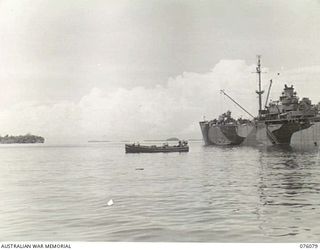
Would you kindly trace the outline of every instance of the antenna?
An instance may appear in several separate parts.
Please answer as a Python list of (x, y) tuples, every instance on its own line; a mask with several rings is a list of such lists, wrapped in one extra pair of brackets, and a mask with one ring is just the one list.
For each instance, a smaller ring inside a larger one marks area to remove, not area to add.
[(261, 117), (262, 105), (262, 94), (265, 92), (261, 90), (261, 55), (257, 55), (257, 61), (258, 59), (256, 70), (255, 74), (256, 72), (258, 75), (258, 87), (259, 87), (257, 91), (255, 92), (258, 94), (259, 98), (259, 118)]

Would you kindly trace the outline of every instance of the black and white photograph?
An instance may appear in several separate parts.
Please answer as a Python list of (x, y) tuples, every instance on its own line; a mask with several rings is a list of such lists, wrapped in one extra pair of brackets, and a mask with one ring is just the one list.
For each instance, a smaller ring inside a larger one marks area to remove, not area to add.
[[(248, 243), (262, 243), (262, 246), (292, 242), (295, 249), (318, 248), (320, 238), (320, 0), (55, 0), (0, 0), (0, 244), (3, 249), (42, 248), (77, 249), (73, 242), (93, 243), (212, 243), (212, 248), (217, 243)], [(36, 247), (27, 242), (40, 243)]]

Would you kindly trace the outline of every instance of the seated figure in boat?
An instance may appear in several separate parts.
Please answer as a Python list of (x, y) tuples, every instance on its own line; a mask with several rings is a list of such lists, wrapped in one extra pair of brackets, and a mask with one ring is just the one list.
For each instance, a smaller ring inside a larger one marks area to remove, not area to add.
[(188, 142), (184, 140), (180, 141), (182, 140), (179, 140), (178, 145), (178, 147), (183, 147), (188, 145)]

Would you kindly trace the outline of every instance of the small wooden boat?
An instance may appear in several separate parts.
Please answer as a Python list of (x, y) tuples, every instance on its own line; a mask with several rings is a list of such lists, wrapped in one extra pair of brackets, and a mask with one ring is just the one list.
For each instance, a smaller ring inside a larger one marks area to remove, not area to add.
[(128, 153), (157, 153), (164, 152), (162, 153), (177, 152), (187, 152), (189, 151), (189, 147), (187, 141), (179, 141), (179, 145), (169, 146), (167, 143), (161, 146), (152, 145), (150, 146), (146, 146), (138, 144), (132, 143), (134, 144), (125, 144), (125, 152)]

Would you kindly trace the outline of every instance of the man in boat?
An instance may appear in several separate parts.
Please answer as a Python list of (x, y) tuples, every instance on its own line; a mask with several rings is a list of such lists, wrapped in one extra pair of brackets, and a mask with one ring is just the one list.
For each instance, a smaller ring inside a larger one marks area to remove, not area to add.
[(183, 141), (179, 140), (178, 147), (180, 147), (187, 146), (188, 142), (184, 140)]

